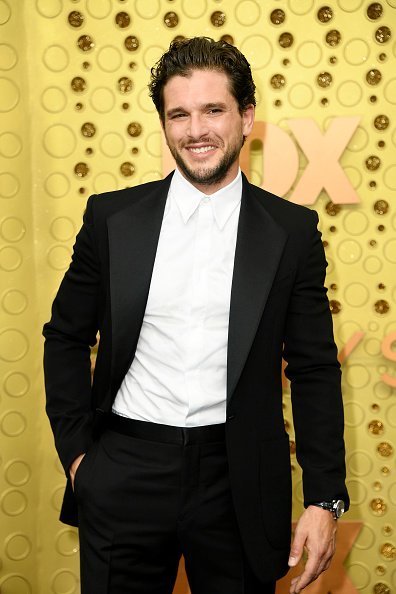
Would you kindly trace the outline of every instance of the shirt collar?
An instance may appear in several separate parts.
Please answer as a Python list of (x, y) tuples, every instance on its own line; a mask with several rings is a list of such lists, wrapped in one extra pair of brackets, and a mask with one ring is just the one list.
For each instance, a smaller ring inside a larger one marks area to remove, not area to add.
[[(223, 229), (230, 217), (241, 201), (242, 189), (242, 179), (240, 168), (236, 177), (231, 183), (209, 196), (215, 221), (219, 228)], [(193, 186), (176, 168), (175, 172), (172, 178), (169, 192), (172, 199), (176, 203), (182, 217), (184, 223), (186, 224), (198, 207), (201, 201), (206, 195)]]

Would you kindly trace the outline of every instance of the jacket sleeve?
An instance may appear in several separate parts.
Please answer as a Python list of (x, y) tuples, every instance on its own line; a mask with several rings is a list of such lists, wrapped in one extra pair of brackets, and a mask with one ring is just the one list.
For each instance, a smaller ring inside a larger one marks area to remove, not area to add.
[(285, 330), (284, 357), (287, 363), (285, 373), (291, 384), (293, 416), (295, 430), (297, 459), (303, 471), (304, 504), (341, 498), (348, 504), (348, 496), (345, 485), (345, 452), (343, 435), (344, 425), (340, 365), (337, 359), (337, 350), (334, 340), (331, 314), (324, 284), (325, 274), (327, 264), (321, 240), (321, 235), (317, 228), (318, 217), (316, 211), (311, 211), (309, 230), (306, 235), (304, 255), (301, 261), (289, 306)]
[(100, 270), (99, 261), (95, 246), (93, 216), (92, 210), (94, 196), (88, 201), (82, 227), (77, 236), (70, 266), (64, 277), (52, 307), (52, 315), (50, 321), (44, 325), (43, 334), (45, 338), (44, 351), (44, 368), (46, 395), (46, 409), (54, 435), (56, 447), (62, 464), (67, 475), (71, 463), (78, 455), (87, 451), (92, 441), (92, 430), (93, 414), (91, 396), (91, 375), (90, 346), (95, 346), (98, 327), (98, 301)]

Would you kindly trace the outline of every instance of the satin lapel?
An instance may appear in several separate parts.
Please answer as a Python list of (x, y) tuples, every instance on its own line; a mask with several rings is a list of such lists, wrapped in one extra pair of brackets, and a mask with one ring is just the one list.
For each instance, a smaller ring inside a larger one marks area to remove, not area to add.
[(109, 218), (108, 225), (110, 272), (110, 284), (112, 323), (112, 386), (113, 392), (118, 389), (120, 383), (128, 370), (135, 352), (145, 310), (156, 252), (171, 176), (168, 176), (158, 188), (142, 198), (136, 200), (126, 208)]
[(245, 363), (255, 335), (283, 250), (287, 236), (286, 232), (275, 222), (265, 208), (264, 203), (260, 203), (260, 197), (255, 195), (244, 176), (242, 200), (238, 228), (231, 296), (228, 341), (227, 376), (227, 401), (231, 399)]

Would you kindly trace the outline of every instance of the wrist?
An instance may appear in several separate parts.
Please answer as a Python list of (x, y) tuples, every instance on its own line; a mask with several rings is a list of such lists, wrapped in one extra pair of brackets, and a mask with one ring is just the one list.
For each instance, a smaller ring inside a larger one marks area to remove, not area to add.
[(335, 520), (337, 520), (344, 514), (345, 510), (345, 504), (343, 500), (339, 499), (334, 499), (330, 501), (313, 502), (309, 504), (313, 506), (322, 508), (322, 509), (330, 512)]

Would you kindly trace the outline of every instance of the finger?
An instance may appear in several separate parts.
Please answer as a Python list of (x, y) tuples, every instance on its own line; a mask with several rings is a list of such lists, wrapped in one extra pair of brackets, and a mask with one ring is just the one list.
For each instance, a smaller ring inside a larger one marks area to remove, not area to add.
[(329, 569), (329, 568), (331, 564), (332, 559), (329, 559), (325, 565), (322, 571), (323, 572)]
[(299, 579), (299, 577), (295, 578), (293, 578), (290, 585), (290, 591), (289, 589), (290, 594), (295, 594), (297, 590), (296, 589), (297, 583)]
[(321, 562), (321, 558), (316, 554), (310, 553), (306, 565), (302, 574), (298, 576), (297, 581), (295, 585), (295, 590), (296, 594), (304, 588), (310, 583), (315, 580), (318, 574), (317, 572)]
[(306, 587), (316, 580), (316, 576), (312, 575), (306, 577), (306, 579), (302, 580), (303, 575), (299, 577), (301, 578), (294, 584), (293, 589), (291, 592), (293, 594), (300, 594), (304, 589)]
[(289, 566), (292, 567), (298, 564), (302, 556), (306, 539), (306, 535), (302, 532), (296, 531), (291, 547), (288, 563)]
[(334, 555), (334, 550), (326, 559), (323, 563), (323, 567), (319, 568), (320, 572), (321, 573), (327, 570), (330, 566)]
[(298, 593), (298, 590), (296, 589), (298, 581), (299, 581), (300, 577), (300, 576), (297, 577), (292, 579), (291, 582), (290, 587), (290, 591), (289, 589), (290, 594), (296, 594), (297, 591)]
[(335, 552), (335, 539), (333, 539), (333, 540), (329, 546), (329, 548), (326, 552), (319, 566), (318, 571), (318, 575), (324, 571), (327, 570), (330, 565)]
[(298, 584), (296, 584), (296, 594), (301, 590), (314, 581), (329, 567), (334, 553), (334, 551), (323, 551), (325, 552), (318, 554), (314, 560), (311, 552), (311, 557), (312, 565), (307, 563), (305, 570), (298, 578)]
[(327, 569), (330, 564), (331, 559), (328, 559), (327, 555), (326, 558), (322, 560), (317, 570), (315, 578), (316, 579)]

